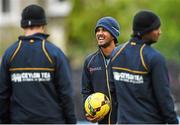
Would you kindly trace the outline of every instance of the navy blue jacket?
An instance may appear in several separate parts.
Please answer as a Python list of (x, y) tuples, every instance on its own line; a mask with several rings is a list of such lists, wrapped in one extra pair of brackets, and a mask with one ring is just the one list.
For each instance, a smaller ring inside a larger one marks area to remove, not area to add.
[(0, 123), (76, 123), (76, 120), (74, 110), (74, 103), (72, 98), (71, 75), (70, 68), (66, 58), (62, 51), (54, 45), (46, 40), (49, 35), (37, 33), (31, 36), (21, 36), (17, 42), (7, 49), (3, 57), (0, 69)]
[[(112, 111), (110, 111), (108, 115), (106, 115), (104, 119), (99, 122), (100, 123), (106, 124), (111, 123), (115, 124), (116, 123), (117, 113), (117, 106), (115, 92), (115, 88), (113, 79), (112, 74), (110, 63), (108, 64), (107, 65), (105, 59), (104, 55), (100, 49), (98, 51), (88, 56), (85, 61), (82, 75), (82, 87), (83, 103), (87, 97), (91, 94), (96, 92), (100, 92), (103, 93), (108, 96), (110, 100), (112, 103)], [(111, 56), (110, 59), (111, 61)]]
[(124, 123), (128, 124), (135, 123), (139, 124), (144, 123), (142, 124), (149, 123), (178, 123), (176, 114), (174, 110), (174, 103), (170, 93), (169, 80), (168, 73), (164, 57), (157, 51), (152, 48), (149, 44), (147, 44), (142, 40), (138, 38), (132, 38), (129, 42), (125, 43), (113, 58), (112, 61), (112, 66), (115, 83), (117, 95), (118, 107), (118, 123)]

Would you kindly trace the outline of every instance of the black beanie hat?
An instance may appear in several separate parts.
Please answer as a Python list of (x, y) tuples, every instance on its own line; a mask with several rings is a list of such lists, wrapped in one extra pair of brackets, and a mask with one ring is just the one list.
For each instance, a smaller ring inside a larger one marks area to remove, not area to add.
[(23, 28), (35, 26), (45, 25), (47, 24), (46, 19), (45, 13), (43, 8), (37, 5), (31, 5), (27, 6), (27, 7), (23, 9), (21, 16), (22, 16), (21, 23), (21, 27)]
[(160, 22), (160, 18), (154, 13), (150, 11), (146, 10), (143, 10), (139, 12), (134, 16), (133, 23), (133, 34), (136, 35), (140, 36), (153, 30), (159, 28), (161, 24)]

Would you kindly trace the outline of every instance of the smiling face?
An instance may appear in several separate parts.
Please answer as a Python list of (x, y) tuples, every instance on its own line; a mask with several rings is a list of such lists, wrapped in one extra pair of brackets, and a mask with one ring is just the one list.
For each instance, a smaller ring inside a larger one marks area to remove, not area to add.
[(98, 46), (101, 47), (106, 48), (112, 44), (116, 44), (114, 42), (114, 38), (111, 34), (111, 33), (106, 30), (106, 29), (102, 27), (98, 27), (96, 30), (96, 38)]

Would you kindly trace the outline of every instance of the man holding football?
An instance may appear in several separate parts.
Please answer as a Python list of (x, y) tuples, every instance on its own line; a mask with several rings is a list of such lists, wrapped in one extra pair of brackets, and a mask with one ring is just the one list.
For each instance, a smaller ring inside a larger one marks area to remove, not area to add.
[(87, 114), (86, 115), (87, 120), (91, 121), (92, 122), (97, 122), (101, 124), (116, 124), (117, 112), (117, 107), (115, 89), (111, 70), (111, 66), (110, 62), (115, 49), (117, 42), (118, 44), (118, 37), (120, 33), (119, 30), (119, 25), (117, 21), (114, 18), (110, 17), (104, 17), (100, 19), (97, 22), (95, 29), (95, 33), (98, 46), (98, 50), (94, 53), (90, 54), (86, 59), (84, 65), (82, 77), (82, 87), (83, 103), (87, 97), (93, 93), (98, 92), (100, 92), (106, 95), (110, 100), (112, 105), (111, 106), (110, 112), (103, 118), (94, 118)]

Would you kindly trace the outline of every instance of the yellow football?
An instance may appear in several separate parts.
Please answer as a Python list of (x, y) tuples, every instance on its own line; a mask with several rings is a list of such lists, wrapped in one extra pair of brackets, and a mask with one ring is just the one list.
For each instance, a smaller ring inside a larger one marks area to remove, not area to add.
[(88, 96), (86, 100), (85, 101), (85, 105), (84, 103), (85, 109), (85, 110), (87, 113), (88, 114), (93, 117), (103, 117), (107, 115), (111, 107), (111, 104), (109, 98), (104, 94), (99, 92), (95, 92), (97, 93), (94, 93)]

